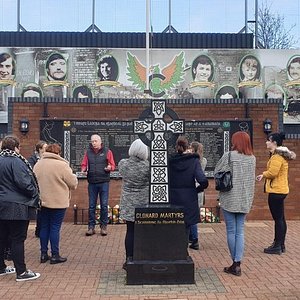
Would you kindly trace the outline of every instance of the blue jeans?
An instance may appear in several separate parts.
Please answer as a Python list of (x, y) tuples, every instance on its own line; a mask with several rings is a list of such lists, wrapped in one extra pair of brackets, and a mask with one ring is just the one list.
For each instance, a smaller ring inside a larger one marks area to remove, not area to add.
[(227, 241), (232, 260), (235, 262), (239, 262), (242, 260), (244, 251), (244, 226), (246, 214), (244, 213), (232, 213), (223, 209), (223, 214), (226, 226), (227, 236)]
[(59, 255), (59, 249), (60, 231), (63, 220), (66, 212), (66, 208), (60, 209), (54, 209), (42, 207), (40, 212), (41, 216), (40, 229), (40, 238), (41, 252), (46, 254), (48, 250), (48, 246), (49, 240), (51, 247), (51, 252), (52, 256)]
[(100, 226), (103, 225), (107, 226), (108, 220), (108, 209), (109, 187), (109, 182), (103, 182), (105, 183), (88, 184), (89, 204), (89, 217), (88, 228), (95, 228), (96, 223), (95, 218), (95, 214), (97, 202), (98, 195), (99, 195), (100, 201)]
[(189, 239), (190, 243), (191, 241), (195, 241), (197, 240), (198, 242), (198, 224), (192, 224), (194, 225), (190, 225)]

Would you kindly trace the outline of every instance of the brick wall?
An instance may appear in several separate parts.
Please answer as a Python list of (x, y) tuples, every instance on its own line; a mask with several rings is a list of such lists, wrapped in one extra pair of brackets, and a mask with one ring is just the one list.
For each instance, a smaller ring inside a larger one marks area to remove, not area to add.
[[(265, 169), (268, 158), (268, 152), (266, 149), (266, 137), (263, 131), (263, 121), (267, 118), (271, 119), (273, 123), (273, 131), (279, 130), (279, 126), (282, 121), (282, 115), (281, 104), (276, 102), (256, 101), (251, 101), (247, 104), (244, 102), (234, 102), (223, 104), (215, 100), (212, 104), (204, 100), (196, 102), (195, 100), (187, 101), (182, 100), (172, 104), (167, 105), (176, 112), (180, 118), (187, 120), (204, 120), (243, 119), (247, 116), (253, 120), (253, 143), (255, 155), (257, 159), (257, 174), (260, 174)], [(129, 104), (136, 100), (122, 100), (117, 103), (108, 104), (106, 100), (99, 100), (103, 102), (95, 104), (79, 103), (74, 102), (70, 103), (56, 102), (48, 103), (48, 111), (49, 119), (56, 119), (109, 120), (119, 119), (120, 120), (129, 120), (136, 119), (142, 111), (151, 105), (142, 102), (148, 100), (138, 100), (139, 103)], [(15, 98), (9, 105), (9, 127), (14, 134), (20, 137), (21, 141), (21, 153), (26, 157), (30, 156), (36, 142), (40, 137), (39, 120), (43, 118), (44, 108), (43, 103), (37, 103), (23, 102)], [(298, 172), (300, 164), (298, 159), (290, 164), (289, 180), (290, 182), (290, 193), (286, 200), (286, 215), (287, 219), (296, 220), (300, 220), (300, 206), (297, 191), (300, 179)], [(252, 210), (247, 217), (251, 220), (271, 219), (267, 202), (267, 195), (263, 193), (263, 182), (256, 184), (254, 204)], [(73, 213), (73, 205), (76, 204), (78, 208), (88, 208), (87, 184), (86, 180), (80, 179), (78, 188), (73, 194), (70, 207), (67, 212), (66, 221), (72, 221)], [(112, 180), (110, 186), (110, 207), (119, 203), (120, 192), (122, 180)], [(206, 206), (216, 206), (217, 193), (214, 189), (214, 182), (210, 179), (210, 185), (206, 193)], [(30, 122), (30, 131), (24, 137), (19, 131), (19, 120), (25, 116)], [(285, 145), (297, 153), (300, 145), (300, 141), (296, 139), (286, 140)]]

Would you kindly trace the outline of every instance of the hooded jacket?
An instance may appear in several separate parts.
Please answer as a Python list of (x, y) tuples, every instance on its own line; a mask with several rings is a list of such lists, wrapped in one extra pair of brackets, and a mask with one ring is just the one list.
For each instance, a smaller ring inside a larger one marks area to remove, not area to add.
[[(198, 154), (176, 154), (171, 156), (169, 160), (169, 182), (170, 204), (175, 205), (182, 206), (184, 211), (185, 219), (185, 224), (190, 225), (196, 224), (200, 222), (200, 215), (198, 203), (198, 198), (197, 191), (202, 191), (208, 187), (208, 181), (203, 172), (200, 163)], [(200, 188), (196, 189), (196, 182), (199, 182), (199, 187)]]
[(263, 172), (263, 177), (266, 179), (265, 184), (265, 193), (285, 194), (289, 194), (288, 173), (288, 161), (296, 159), (296, 154), (288, 149), (289, 148), (281, 146), (276, 148), (274, 152), (271, 156), (267, 164), (267, 170)]

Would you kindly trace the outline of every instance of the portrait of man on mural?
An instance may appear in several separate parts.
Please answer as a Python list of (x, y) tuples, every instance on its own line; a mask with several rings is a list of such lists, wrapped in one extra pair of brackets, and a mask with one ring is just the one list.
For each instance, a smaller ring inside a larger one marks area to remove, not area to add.
[(59, 53), (52, 53), (48, 58), (46, 64), (46, 74), (49, 81), (53, 81), (55, 80), (59, 81), (63, 81), (66, 79), (67, 71), (67, 62), (63, 55)]
[(300, 56), (295, 56), (297, 57), (293, 57), (288, 64), (287, 68), (288, 74), (290, 80), (300, 80)]
[(207, 56), (205, 55), (200, 55), (193, 61), (192, 66), (192, 76), (194, 81), (197, 82), (211, 82), (213, 78), (214, 72), (214, 68), (212, 60)]
[(10, 80), (14, 79), (15, 75), (15, 61), (11, 55), (7, 53), (3, 53), (1, 54), (0, 55), (0, 80)]
[(98, 67), (97, 74), (98, 76), (100, 81), (116, 81), (117, 79), (119, 70), (118, 69), (118, 64), (116, 60), (113, 56), (109, 55), (104, 55), (106, 56), (101, 57), (97, 64), (97, 69)]

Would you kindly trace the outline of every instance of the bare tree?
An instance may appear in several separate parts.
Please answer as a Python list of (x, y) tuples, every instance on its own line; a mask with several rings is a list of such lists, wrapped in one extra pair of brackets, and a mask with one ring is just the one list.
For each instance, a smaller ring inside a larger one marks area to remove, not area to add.
[(271, 5), (266, 4), (268, 3), (263, 2), (261, 6), (258, 10), (258, 29), (257, 36), (259, 48), (274, 49), (288, 49), (294, 46), (297, 42), (292, 34), (290, 34), (291, 31), (296, 25), (291, 26), (288, 30), (285, 29), (284, 24), (284, 16), (277, 13), (272, 13), (271, 9)]

